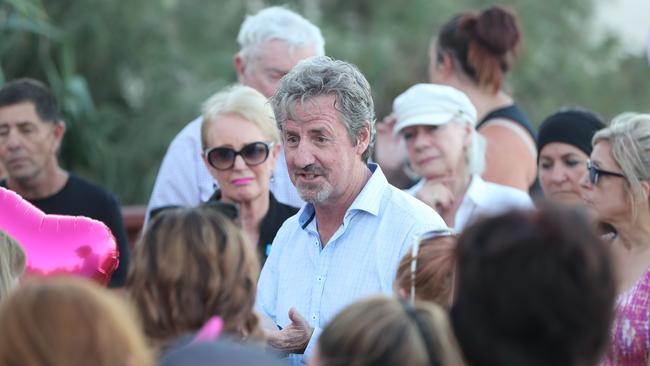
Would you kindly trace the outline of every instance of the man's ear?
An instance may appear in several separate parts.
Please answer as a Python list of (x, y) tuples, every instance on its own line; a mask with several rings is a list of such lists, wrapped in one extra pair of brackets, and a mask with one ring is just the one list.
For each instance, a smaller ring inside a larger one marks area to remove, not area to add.
[(370, 143), (370, 124), (368, 121), (364, 126), (359, 132), (357, 136), (357, 149), (360, 155), (367, 149)]
[(66, 129), (65, 122), (62, 120), (54, 123), (53, 129), (54, 141), (54, 150), (55, 152), (59, 151)]
[(238, 80), (240, 84), (243, 84), (243, 79), (245, 74), (246, 68), (246, 61), (244, 57), (240, 51), (233, 56), (233, 62), (235, 70), (236, 71)]
[(436, 62), (436, 66), (438, 70), (445, 80), (449, 78), (450, 76), (454, 74), (455, 70), (455, 64), (453, 59), (451, 55), (446, 52), (442, 52), (441, 59)]

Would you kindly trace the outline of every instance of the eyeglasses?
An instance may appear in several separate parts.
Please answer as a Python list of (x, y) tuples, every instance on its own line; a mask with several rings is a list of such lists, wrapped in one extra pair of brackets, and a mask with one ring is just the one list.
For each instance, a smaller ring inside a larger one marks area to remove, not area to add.
[(411, 259), (411, 278), (410, 299), (412, 303), (415, 301), (415, 281), (417, 266), (417, 258), (420, 245), (422, 241), (434, 239), (442, 237), (446, 237), (453, 236), (454, 232), (448, 228), (438, 229), (426, 232), (420, 236), (412, 246)]
[(205, 150), (204, 154), (209, 164), (217, 170), (226, 170), (231, 169), (234, 165), (237, 155), (240, 155), (248, 166), (255, 166), (263, 163), (268, 157), (270, 150), (274, 144), (266, 142), (253, 142), (242, 147), (242, 149), (238, 151), (231, 148), (221, 147), (216, 147)]
[(595, 166), (591, 161), (592, 160), (587, 160), (587, 169), (589, 177), (590, 182), (593, 186), (597, 184), (600, 176), (613, 176), (625, 178), (625, 176), (620, 173), (603, 170)]

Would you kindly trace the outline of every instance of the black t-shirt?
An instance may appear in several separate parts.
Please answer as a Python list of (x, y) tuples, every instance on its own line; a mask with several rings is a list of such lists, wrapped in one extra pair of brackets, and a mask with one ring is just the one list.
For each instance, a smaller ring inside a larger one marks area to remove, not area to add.
[[(477, 130), (492, 119), (501, 118), (507, 119), (512, 121), (526, 129), (533, 139), (533, 141), (537, 141), (537, 134), (531, 123), (520, 108), (514, 104), (512, 105), (494, 110), (489, 113), (480, 121), (478, 123), (476, 127)], [(538, 176), (529, 188), (529, 193), (533, 198), (540, 197), (543, 195)]]
[[(271, 245), (279, 229), (286, 220), (297, 213), (299, 209), (282, 203), (277, 201), (272, 193), (269, 191), (269, 208), (260, 225), (260, 230), (258, 242), (257, 244), (259, 256), (261, 261), (261, 265), (263, 265), (268, 255), (271, 248)], [(208, 202), (221, 201), (221, 191), (218, 189), (208, 200)]]
[[(48, 197), (37, 199), (26, 199), (46, 214), (52, 214), (78, 216), (85, 216), (103, 222), (112, 232), (117, 242), (119, 254), (119, 264), (110, 281), (109, 287), (120, 287), (125, 284), (130, 260), (130, 256), (126, 231), (122, 219), (120, 207), (116, 199), (112, 194), (100, 187), (76, 175), (70, 174), (66, 183), (60, 191)], [(1, 180), (0, 186), (8, 188), (6, 180)]]

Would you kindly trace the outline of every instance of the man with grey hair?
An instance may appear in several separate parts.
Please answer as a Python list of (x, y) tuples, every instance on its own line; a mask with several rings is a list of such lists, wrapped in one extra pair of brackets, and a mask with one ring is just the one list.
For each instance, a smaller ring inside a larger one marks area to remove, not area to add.
[(269, 345), (289, 353), (294, 364), (301, 364), (309, 356), (323, 327), (344, 307), (361, 297), (375, 293), (392, 293), (398, 262), (414, 242), (426, 231), (446, 228), (444, 221), (428, 206), (389, 184), (378, 165), (368, 162), (375, 134), (374, 107), (368, 82), (354, 65), (324, 57), (316, 57), (301, 62), (285, 77), (271, 101), (281, 133), (289, 176), (306, 204), (297, 214), (286, 221), (277, 234), (259, 280), (256, 308), (275, 322), (279, 329), (267, 332)]
[[(310, 57), (324, 54), (324, 40), (319, 29), (303, 17), (286, 8), (274, 6), (264, 9), (252, 16), (248, 16), (242, 24), (237, 39), (241, 49), (234, 57), (234, 66), (240, 83), (252, 87), (268, 97), (272, 95), (279, 84), (280, 79), (300, 60)], [(172, 205), (195, 206), (208, 200), (218, 186), (203, 163), (202, 158), (200, 131), (203, 119), (199, 117), (187, 125), (172, 141), (162, 162), (148, 206), (147, 217), (153, 209)], [(279, 202), (298, 207), (303, 204), (290, 181), (286, 171), (283, 153), (278, 158), (270, 188)]]

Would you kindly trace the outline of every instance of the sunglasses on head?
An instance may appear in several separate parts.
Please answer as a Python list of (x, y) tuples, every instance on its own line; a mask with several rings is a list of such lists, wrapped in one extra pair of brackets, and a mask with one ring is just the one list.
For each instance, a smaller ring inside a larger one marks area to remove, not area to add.
[[(232, 220), (236, 220), (239, 216), (239, 209), (237, 205), (225, 202), (219, 201), (211, 201), (203, 203), (198, 207), (202, 207), (212, 209), (222, 214), (228, 218)], [(188, 206), (176, 205), (165, 205), (167, 206), (158, 207), (150, 211), (149, 215), (151, 220), (160, 215), (175, 209), (184, 208), (189, 208)]]
[(603, 170), (595, 166), (591, 161), (592, 160), (587, 160), (587, 169), (590, 182), (593, 186), (597, 184), (600, 176), (605, 176), (626, 177), (620, 173)]
[(234, 165), (237, 155), (240, 155), (244, 161), (249, 166), (253, 166), (261, 164), (267, 159), (271, 148), (275, 144), (267, 142), (254, 142), (244, 146), (238, 151), (231, 148), (223, 147), (216, 147), (205, 150), (204, 154), (209, 164), (216, 170), (226, 170), (231, 169)]
[(417, 258), (419, 250), (420, 244), (422, 241), (434, 239), (442, 237), (446, 237), (453, 236), (454, 232), (448, 228), (443, 229), (438, 229), (426, 232), (418, 238), (412, 247), (411, 258), (411, 278), (410, 299), (412, 304), (415, 300), (415, 281), (417, 266)]

